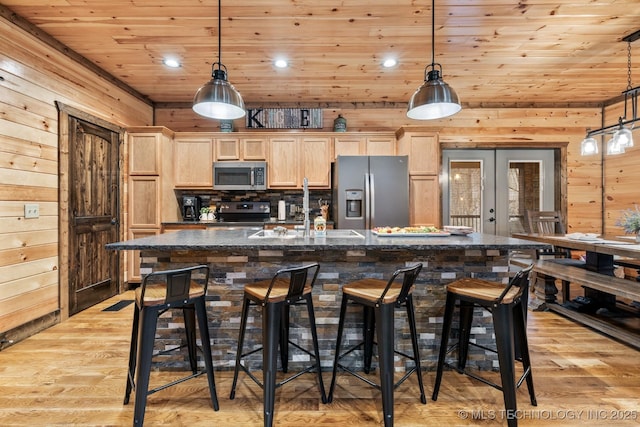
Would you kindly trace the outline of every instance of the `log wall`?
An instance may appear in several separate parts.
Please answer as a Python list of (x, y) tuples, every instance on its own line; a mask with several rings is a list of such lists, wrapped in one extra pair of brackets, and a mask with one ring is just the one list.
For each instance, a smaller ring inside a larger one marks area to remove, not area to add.
[[(60, 102), (99, 118), (123, 127), (150, 125), (153, 119), (153, 107), (149, 104), (56, 49), (46, 39), (24, 30), (0, 16), (0, 338), (17, 340), (58, 321), (61, 301), (67, 295), (60, 295), (59, 270), (59, 255), (68, 248), (59, 247), (60, 233), (66, 230), (66, 224), (59, 224), (59, 210), (58, 113), (55, 102)], [(37, 203), (40, 210), (40, 218), (24, 219), (24, 205), (28, 203)]]

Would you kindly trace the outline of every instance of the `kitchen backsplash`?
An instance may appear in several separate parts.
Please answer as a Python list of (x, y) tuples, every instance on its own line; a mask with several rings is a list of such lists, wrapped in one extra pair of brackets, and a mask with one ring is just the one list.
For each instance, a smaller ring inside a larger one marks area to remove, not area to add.
[[(210, 206), (216, 206), (222, 201), (269, 201), (271, 208), (271, 217), (277, 217), (278, 213), (278, 202), (284, 199), (287, 209), (287, 219), (290, 219), (290, 205), (293, 204), (301, 210), (303, 203), (303, 192), (299, 190), (265, 191), (255, 192), (200, 190), (175, 190), (176, 196), (178, 201), (182, 200), (182, 196), (200, 196), (203, 207)], [(331, 207), (332, 203), (332, 195), (331, 190), (309, 190), (309, 206), (311, 210), (310, 214), (312, 218), (320, 213), (320, 202), (324, 203), (328, 202)]]

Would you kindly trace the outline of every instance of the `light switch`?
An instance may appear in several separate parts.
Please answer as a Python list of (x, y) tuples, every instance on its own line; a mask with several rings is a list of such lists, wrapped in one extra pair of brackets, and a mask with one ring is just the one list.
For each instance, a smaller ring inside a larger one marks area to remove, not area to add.
[(39, 204), (25, 204), (24, 207), (24, 217), (27, 218), (38, 218), (39, 216)]

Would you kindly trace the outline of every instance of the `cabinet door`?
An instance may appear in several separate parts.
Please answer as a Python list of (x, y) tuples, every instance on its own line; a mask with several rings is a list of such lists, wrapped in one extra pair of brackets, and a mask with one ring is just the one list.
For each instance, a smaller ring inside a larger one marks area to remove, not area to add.
[(188, 188), (199, 187), (204, 187), (211, 188), (213, 184), (212, 170), (213, 154), (213, 143), (211, 138), (175, 138), (174, 149), (174, 158), (175, 186)]
[[(133, 250), (131, 251), (126, 251), (127, 261), (127, 283), (141, 283), (140, 262), (140, 250)], [(147, 229), (131, 229), (129, 232), (129, 239), (133, 239), (157, 235), (159, 230)]]
[(161, 166), (160, 159), (161, 147), (160, 145), (162, 141), (160, 133), (145, 133), (139, 134), (129, 134), (129, 175), (159, 175)]
[(366, 142), (366, 155), (396, 155), (395, 142), (395, 137), (367, 137)]
[(302, 176), (300, 180), (304, 177), (308, 177), (308, 183), (310, 187), (321, 188), (330, 188), (331, 143), (330, 137), (304, 137), (301, 141), (301, 154)]
[(399, 143), (399, 147), (398, 154), (405, 154), (409, 156), (409, 171), (410, 175), (434, 175), (439, 173), (440, 155), (439, 144), (437, 134), (405, 134)]
[(298, 188), (300, 184), (298, 180), (299, 175), (298, 138), (292, 137), (278, 137), (269, 139), (268, 184), (269, 187), (286, 188)]
[(335, 160), (340, 155), (364, 155), (366, 150), (365, 148), (366, 142), (365, 138), (362, 136), (353, 135), (343, 136), (334, 136), (334, 158), (331, 160)]
[(266, 147), (267, 143), (265, 139), (261, 138), (241, 138), (242, 158), (245, 160), (266, 160)]
[(415, 175), (410, 177), (410, 224), (413, 226), (433, 226), (440, 227), (440, 196), (438, 176), (432, 175)]
[(238, 138), (228, 137), (223, 138), (216, 138), (216, 160), (220, 161), (225, 160), (240, 160), (240, 142)]
[(129, 203), (129, 219), (128, 217), (129, 228), (159, 228), (161, 223), (160, 216), (160, 178), (156, 176), (131, 176), (128, 183)]

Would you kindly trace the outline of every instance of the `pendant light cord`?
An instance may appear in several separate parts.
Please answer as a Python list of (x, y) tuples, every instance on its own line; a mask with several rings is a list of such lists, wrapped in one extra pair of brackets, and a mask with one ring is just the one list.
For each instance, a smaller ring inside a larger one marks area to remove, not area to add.
[(435, 0), (432, 0), (432, 44), (431, 48), (432, 52), (432, 67), (435, 68)]
[(218, 69), (221, 69), (221, 36), (222, 38), (221, 31), (221, 0), (218, 0)]

